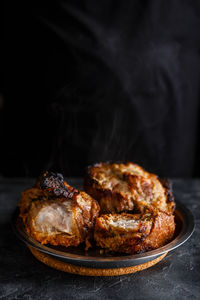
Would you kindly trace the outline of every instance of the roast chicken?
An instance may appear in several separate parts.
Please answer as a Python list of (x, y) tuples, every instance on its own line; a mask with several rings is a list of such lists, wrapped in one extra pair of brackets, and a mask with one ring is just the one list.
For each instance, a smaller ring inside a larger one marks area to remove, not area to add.
[(62, 245), (67, 247), (70, 246), (78, 246), (81, 242), (86, 242), (86, 250), (90, 245), (90, 240), (93, 235), (93, 229), (96, 217), (98, 216), (100, 208), (98, 204), (91, 196), (68, 185), (64, 180), (62, 175), (50, 172), (46, 172), (38, 179), (34, 187), (22, 192), (21, 199), (19, 204), (20, 210), (20, 215), (23, 220), (27, 233), (32, 237), (43, 244)]
[(138, 165), (129, 162), (125, 164), (119, 163), (120, 164), (115, 163), (111, 164), (107, 163), (100, 163), (90, 167), (87, 170), (84, 187), (86, 192), (99, 201), (102, 213), (137, 212), (143, 213), (147, 209), (150, 211), (155, 212), (160, 211), (169, 214), (173, 213), (175, 206), (174, 200), (169, 182), (166, 180), (161, 181), (157, 176), (146, 171)]
[(94, 237), (98, 245), (105, 249), (115, 252), (121, 252), (129, 254), (133, 254), (143, 252), (161, 247), (169, 241), (170, 241), (174, 233), (175, 224), (174, 223), (174, 216), (159, 212), (152, 214), (148, 213), (141, 214), (128, 214), (124, 213), (120, 214), (108, 214), (99, 216), (96, 221)]
[(156, 175), (149, 173), (139, 166), (130, 162), (125, 164), (119, 163), (101, 163), (88, 167), (84, 184), (86, 192), (99, 201), (101, 212), (101, 216), (97, 218), (95, 228), (94, 237), (97, 245), (110, 251), (121, 252), (132, 254), (146, 251), (151, 249), (155, 249), (162, 246), (172, 239), (175, 229), (174, 213), (175, 204), (169, 181), (159, 179)]
[(157, 176), (146, 171), (138, 165), (130, 163), (99, 163), (92, 166), (88, 167), (84, 183), (84, 188), (86, 192), (77, 190), (65, 182), (62, 175), (50, 172), (46, 172), (38, 179), (33, 187), (22, 192), (21, 199), (19, 204), (20, 214), (24, 224), (26, 232), (33, 238), (43, 244), (62, 245), (66, 247), (73, 246), (77, 246), (81, 243), (85, 243), (85, 249), (89, 249), (92, 240), (96, 242), (96, 245), (109, 251), (133, 254), (159, 248), (171, 240), (174, 234), (175, 228), (174, 212), (175, 208), (175, 204), (174, 199), (169, 181), (161, 179)]

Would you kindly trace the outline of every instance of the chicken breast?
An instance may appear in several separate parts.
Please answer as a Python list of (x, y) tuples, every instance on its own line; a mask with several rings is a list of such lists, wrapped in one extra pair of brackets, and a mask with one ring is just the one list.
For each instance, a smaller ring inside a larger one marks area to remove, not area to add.
[(124, 164), (120, 163), (99, 163), (89, 167), (86, 173), (84, 187), (86, 192), (98, 201), (100, 205), (102, 213), (115, 213), (132, 211), (142, 213), (147, 209), (152, 212), (160, 211), (170, 215), (172, 214), (175, 208), (174, 200), (169, 182), (166, 180), (161, 180), (154, 174), (149, 173), (139, 166), (130, 162)]
[(99, 215), (99, 206), (97, 202), (83, 191), (79, 191), (68, 185), (64, 180), (62, 175), (53, 173), (46, 172), (38, 179), (34, 187), (22, 192), (21, 199), (19, 204), (20, 212), (20, 216), (22, 217), (27, 233), (35, 239), (43, 244), (49, 243), (53, 245), (76, 246), (83, 242), (86, 242), (86, 248), (90, 247), (89, 241), (92, 237), (96, 217)]
[(99, 216), (96, 221), (94, 237), (96, 241), (97, 245), (110, 251), (127, 253), (128, 254), (133, 254), (143, 252), (149, 250), (155, 249), (164, 245), (173, 237), (175, 226), (174, 220), (174, 216), (170, 215), (160, 212), (156, 214), (145, 213), (144, 215), (138, 214), (108, 214)]

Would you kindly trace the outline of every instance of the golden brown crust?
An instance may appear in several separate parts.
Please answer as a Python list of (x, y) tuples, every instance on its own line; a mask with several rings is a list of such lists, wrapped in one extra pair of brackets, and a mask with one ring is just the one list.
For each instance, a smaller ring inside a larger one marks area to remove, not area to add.
[(55, 173), (46, 173), (38, 179), (34, 187), (22, 192), (20, 203), (19, 201), (20, 215), (24, 223), (27, 233), (32, 237), (43, 244), (49, 243), (53, 245), (76, 246), (85, 241), (87, 249), (90, 245), (89, 241), (92, 237), (95, 220), (99, 213), (100, 208), (97, 202), (92, 197), (81, 191), (79, 191), (69, 186), (62, 178), (60, 174), (57, 177)]
[[(155, 249), (164, 245), (174, 236), (175, 225), (173, 212), (175, 208), (174, 200), (169, 181), (165, 179), (159, 179), (156, 175), (147, 172), (139, 166), (130, 162), (123, 164), (118, 164), (100, 163), (93, 166), (89, 167), (85, 178), (85, 190), (92, 196), (99, 201), (102, 213), (108, 213), (98, 217), (96, 221), (94, 237), (98, 245), (111, 251), (128, 253), (130, 254), (147, 251), (150, 249)], [(123, 212), (130, 212), (133, 214), (118, 214)], [(119, 221), (113, 223), (113, 218)], [(122, 227), (115, 225), (119, 223)], [(126, 224), (132, 224), (130, 227)]]
[(115, 213), (133, 211), (143, 212), (147, 209), (153, 212), (158, 210), (168, 214), (172, 214), (175, 208), (175, 204), (173, 200), (173, 196), (169, 188), (161, 182), (156, 175), (147, 172), (138, 165), (129, 162), (124, 164), (119, 164), (115, 163), (111, 164), (107, 163), (100, 163), (88, 168), (85, 178), (84, 187), (87, 193), (97, 200), (98, 200), (103, 213)]
[[(172, 239), (175, 229), (174, 216), (160, 212), (155, 215), (131, 215), (129, 214), (103, 215), (97, 218), (95, 229), (94, 237), (98, 245), (110, 251), (127, 253), (128, 254), (132, 254), (147, 251), (152, 249), (156, 249), (162, 246)], [(110, 220), (112, 216), (116, 216), (119, 220), (123, 218), (127, 218), (127, 222), (123, 219), (124, 228), (113, 226), (113, 222)], [(126, 223), (131, 220), (139, 219), (140, 223), (135, 225), (130, 228), (126, 228)]]
[[(23, 192), (19, 203), (20, 211), (27, 233), (35, 239), (43, 244), (49, 243), (53, 245), (73, 246), (77, 246), (84, 241), (87, 249), (90, 245), (90, 240), (94, 238), (97, 245), (110, 251), (132, 254), (146, 251), (160, 247), (167, 243), (174, 235), (175, 225), (173, 212), (175, 208), (174, 200), (169, 181), (165, 179), (160, 179), (155, 175), (147, 172), (139, 166), (130, 162), (123, 164), (118, 164), (100, 163), (88, 168), (88, 171), (85, 178), (85, 190), (88, 192), (79, 191), (68, 185), (60, 174), (46, 172), (38, 179), (33, 187)], [(98, 218), (100, 207), (103, 214)], [(97, 199), (100, 205), (96, 202), (93, 198)]]

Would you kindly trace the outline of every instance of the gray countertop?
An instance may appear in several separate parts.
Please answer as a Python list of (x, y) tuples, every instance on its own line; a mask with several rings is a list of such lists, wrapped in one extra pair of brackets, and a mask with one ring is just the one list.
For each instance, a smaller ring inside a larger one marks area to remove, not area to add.
[[(172, 181), (175, 198), (184, 204), (191, 210), (195, 217), (196, 228), (192, 237), (182, 246), (168, 254), (161, 262), (149, 269), (134, 274), (115, 277), (89, 277), (73, 275), (61, 272), (50, 268), (35, 259), (25, 245), (16, 238), (12, 231), (10, 224), (10, 220), (12, 213), (16, 207), (20, 196), (20, 192), (31, 185), (34, 181), (31, 179), (1, 179), (0, 182), (0, 287), (0, 299), (109, 299), (172, 299), (200, 299), (200, 180), (185, 180), (177, 179)], [(68, 181), (76, 186), (77, 179), (72, 179)]]

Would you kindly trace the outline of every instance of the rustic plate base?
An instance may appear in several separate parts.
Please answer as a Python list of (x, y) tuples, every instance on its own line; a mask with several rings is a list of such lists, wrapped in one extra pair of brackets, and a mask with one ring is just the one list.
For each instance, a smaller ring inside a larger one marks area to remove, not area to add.
[(157, 258), (142, 264), (130, 267), (118, 268), (104, 269), (94, 268), (90, 268), (74, 265), (67, 263), (61, 261), (51, 257), (51, 256), (42, 252), (41, 252), (30, 246), (28, 246), (33, 255), (40, 261), (45, 264), (49, 266), (58, 270), (74, 274), (90, 276), (115, 276), (128, 274), (133, 273), (149, 268), (154, 265), (161, 261), (167, 254), (168, 252), (165, 253)]

